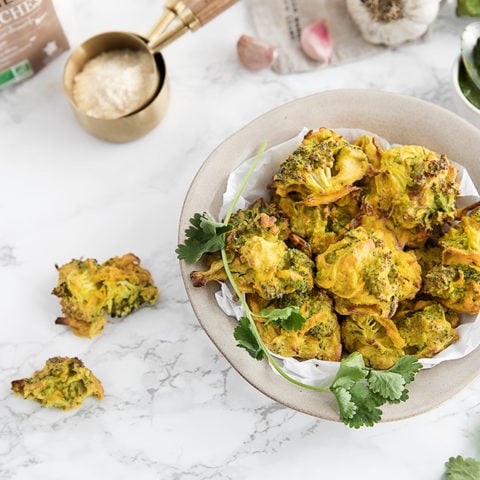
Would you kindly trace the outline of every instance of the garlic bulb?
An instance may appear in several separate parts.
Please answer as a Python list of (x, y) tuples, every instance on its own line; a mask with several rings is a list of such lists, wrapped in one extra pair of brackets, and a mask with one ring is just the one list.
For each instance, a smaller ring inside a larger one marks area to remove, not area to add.
[(271, 67), (278, 55), (278, 51), (272, 46), (261, 40), (251, 36), (243, 34), (237, 41), (237, 53), (240, 61), (247, 69), (255, 71)]
[(429, 27), (437, 17), (441, 0), (346, 0), (347, 8), (353, 20), (359, 28), (364, 39), (371, 43), (389, 46), (397, 46), (405, 42), (417, 39), (427, 32)]

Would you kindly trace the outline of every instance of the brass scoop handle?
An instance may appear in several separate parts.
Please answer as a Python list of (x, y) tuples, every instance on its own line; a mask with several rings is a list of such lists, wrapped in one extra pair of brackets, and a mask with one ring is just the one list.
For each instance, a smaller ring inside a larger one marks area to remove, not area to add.
[(188, 7), (197, 18), (199, 22), (199, 26), (204, 25), (211, 20), (216, 17), (225, 10), (238, 1), (236, 0), (184, 0), (185, 5)]
[[(153, 51), (157, 51), (175, 40), (189, 30), (193, 31), (196, 30), (217, 16), (239, 0), (167, 0), (164, 13), (152, 28), (147, 36), (149, 49)], [(167, 29), (174, 20), (178, 23), (171, 28)]]

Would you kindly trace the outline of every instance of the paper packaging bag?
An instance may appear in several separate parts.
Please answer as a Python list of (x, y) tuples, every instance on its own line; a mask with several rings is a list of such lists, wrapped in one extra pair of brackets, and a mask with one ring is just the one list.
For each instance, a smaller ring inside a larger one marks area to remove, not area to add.
[(349, 14), (344, 0), (250, 0), (250, 7), (251, 13), (258, 38), (278, 48), (279, 55), (272, 69), (278, 73), (289, 73), (310, 71), (325, 66), (306, 57), (301, 48), (300, 39), (302, 28), (311, 23), (321, 18), (325, 19), (328, 23), (334, 46), (334, 51), (329, 64), (332, 65), (360, 59), (383, 51), (385, 47), (374, 45), (365, 41)]
[(0, 89), (30, 77), (70, 47), (57, 16), (51, 0), (0, 0)]

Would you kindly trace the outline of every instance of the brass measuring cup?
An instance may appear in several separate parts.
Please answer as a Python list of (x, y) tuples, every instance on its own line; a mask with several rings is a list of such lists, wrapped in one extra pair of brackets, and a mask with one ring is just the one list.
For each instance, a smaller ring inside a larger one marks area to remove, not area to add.
[[(72, 52), (65, 65), (63, 77), (63, 85), (71, 106), (77, 119), (86, 131), (98, 138), (117, 143), (132, 141), (139, 138), (151, 131), (163, 118), (167, 109), (169, 97), (167, 73), (164, 59), (160, 50), (188, 31), (195, 31), (234, 4), (238, 0), (167, 0), (162, 15), (145, 37), (134, 33), (119, 31), (105, 32), (88, 39)], [(144, 101), (130, 112), (117, 118), (97, 118), (83, 111), (75, 102), (73, 93), (76, 77), (90, 60), (104, 52), (122, 49), (135, 50), (148, 53), (151, 63), (151, 78), (142, 94)]]

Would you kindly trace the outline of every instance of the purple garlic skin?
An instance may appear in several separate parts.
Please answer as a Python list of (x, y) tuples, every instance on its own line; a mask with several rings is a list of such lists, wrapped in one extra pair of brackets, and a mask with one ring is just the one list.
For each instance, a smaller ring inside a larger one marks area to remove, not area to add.
[(333, 44), (327, 22), (323, 19), (320, 19), (307, 25), (302, 29), (300, 42), (303, 51), (309, 58), (322, 63), (327, 63), (330, 59), (333, 53)]
[(273, 64), (278, 55), (278, 51), (273, 47), (260, 39), (244, 34), (237, 40), (237, 51), (238, 57), (243, 66), (250, 70), (255, 71), (270, 68)]

